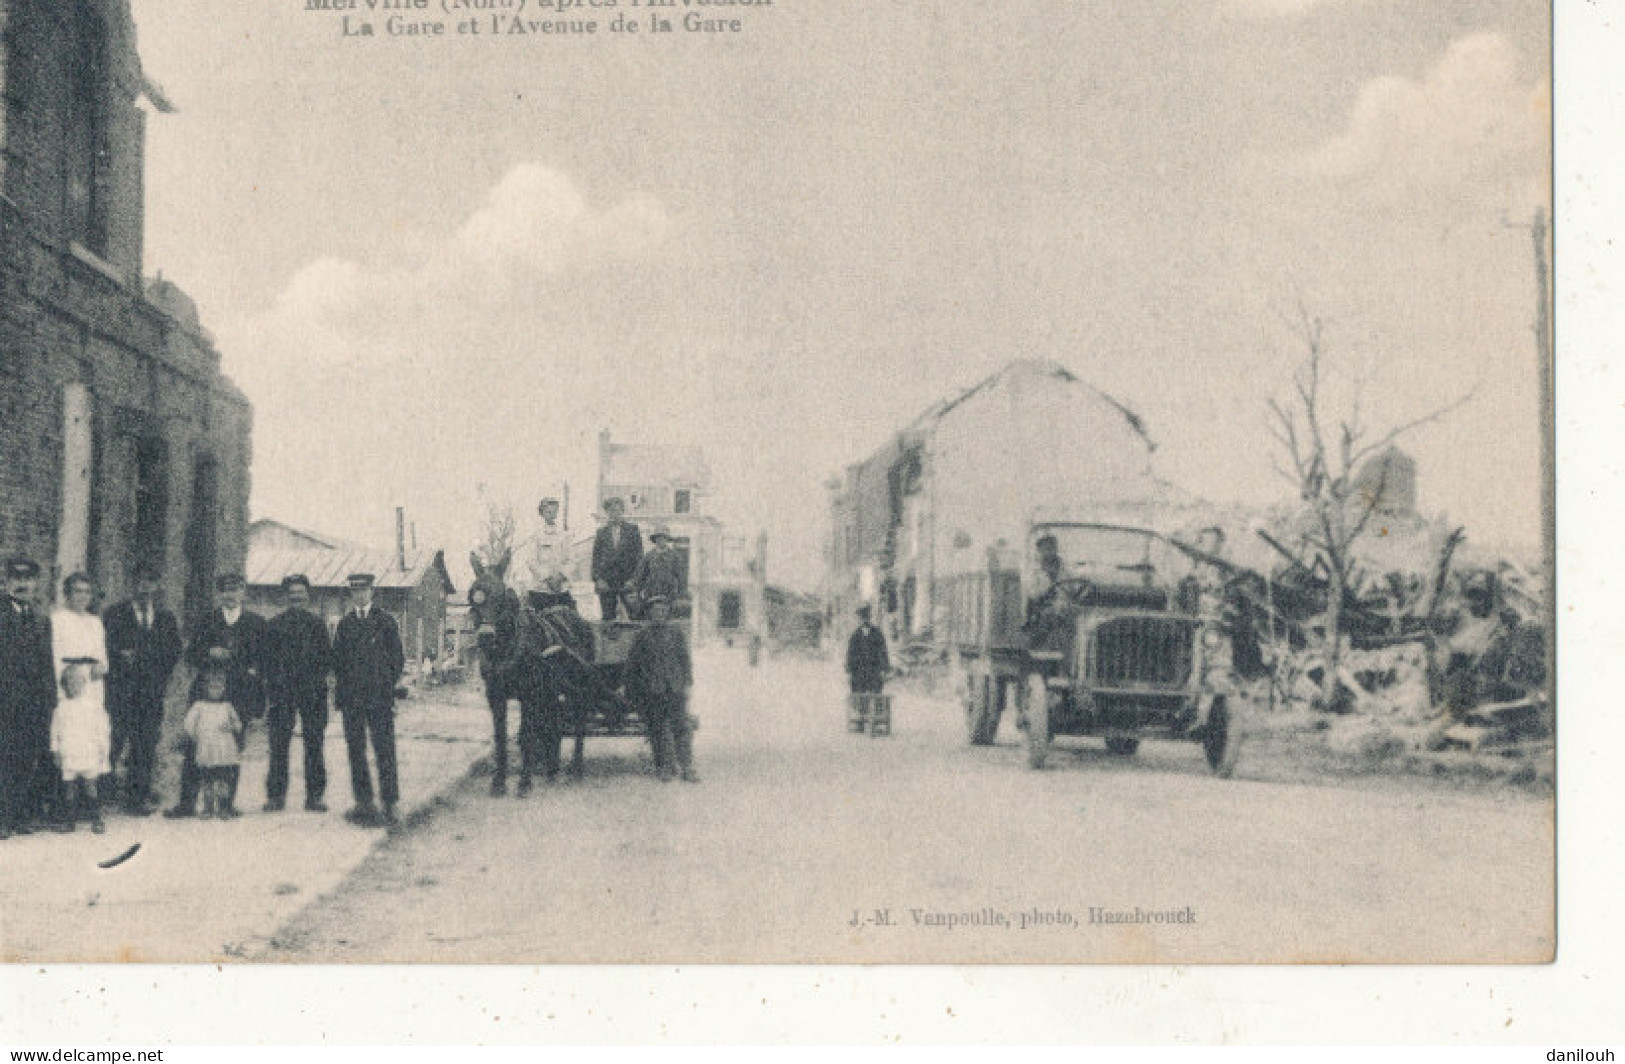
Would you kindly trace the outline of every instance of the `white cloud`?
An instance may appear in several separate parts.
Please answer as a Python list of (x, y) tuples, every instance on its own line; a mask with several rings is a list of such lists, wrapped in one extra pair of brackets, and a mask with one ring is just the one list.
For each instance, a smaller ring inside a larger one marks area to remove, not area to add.
[(624, 322), (624, 301), (644, 274), (668, 269), (670, 217), (657, 199), (639, 195), (602, 207), (593, 204), (568, 175), (530, 163), (507, 172), (474, 210), (389, 260), (362, 262), (327, 256), (299, 268), (269, 306), (219, 329), (227, 370), (256, 404), (255, 512), (311, 523), (338, 536), (377, 541), (392, 506), (402, 503), (455, 542), (467, 530), (454, 527), (476, 508), (463, 497), (481, 480), (533, 491), (536, 475), (561, 476), (560, 463), (580, 465), (575, 438), (648, 394), (672, 394), (671, 366), (652, 367), (659, 386), (602, 372), (626, 351), (652, 348), (654, 342)]
[(1477, 192), (1495, 195), (1504, 209), (1523, 204), (1543, 187), (1550, 139), (1550, 91), (1545, 81), (1520, 81), (1518, 52), (1504, 34), (1482, 33), (1456, 40), (1420, 81), (1390, 75), (1369, 81), (1358, 93), (1345, 131), (1308, 151), (1286, 159), (1286, 171), (1297, 176), (1363, 186), (1381, 196), (1467, 185)]

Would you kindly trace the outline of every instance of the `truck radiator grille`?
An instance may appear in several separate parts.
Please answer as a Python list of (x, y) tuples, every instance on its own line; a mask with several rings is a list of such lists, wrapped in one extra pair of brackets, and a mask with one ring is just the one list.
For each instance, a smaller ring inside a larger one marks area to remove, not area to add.
[(1192, 670), (1193, 626), (1190, 621), (1150, 617), (1127, 617), (1106, 621), (1095, 630), (1092, 649), (1093, 683), (1102, 687), (1154, 686), (1181, 687), (1188, 681)]

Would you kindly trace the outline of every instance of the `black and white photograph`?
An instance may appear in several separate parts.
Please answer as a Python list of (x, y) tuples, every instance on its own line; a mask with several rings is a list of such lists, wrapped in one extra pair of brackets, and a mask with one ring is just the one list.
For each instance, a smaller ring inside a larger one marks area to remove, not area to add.
[(1553, 5), (1541, 0), (1189, 0), (1141, 3), (690, 0), (0, 0), (0, 960), (11, 965), (1546, 965), (1558, 957), (1556, 476)]

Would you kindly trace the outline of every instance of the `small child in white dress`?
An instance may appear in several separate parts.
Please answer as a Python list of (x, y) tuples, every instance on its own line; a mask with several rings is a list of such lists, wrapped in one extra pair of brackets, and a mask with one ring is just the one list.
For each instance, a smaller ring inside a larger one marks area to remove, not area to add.
[(105, 830), (97, 797), (97, 779), (110, 771), (111, 726), (100, 697), (93, 690), (91, 681), (95, 659), (71, 658), (65, 660), (61, 680), (61, 695), (52, 717), (50, 743), (64, 783), (66, 804), (59, 825), (61, 831), (73, 831), (80, 816), (87, 814), (94, 832), (101, 833)]
[(186, 735), (193, 745), (199, 776), (199, 789), (202, 799), (201, 817), (235, 818), (238, 814), (231, 802), (235, 779), (240, 770), (238, 738), (244, 728), (232, 705), (226, 698), (227, 681), (223, 671), (212, 669), (204, 675), (204, 696), (189, 707), (183, 726)]

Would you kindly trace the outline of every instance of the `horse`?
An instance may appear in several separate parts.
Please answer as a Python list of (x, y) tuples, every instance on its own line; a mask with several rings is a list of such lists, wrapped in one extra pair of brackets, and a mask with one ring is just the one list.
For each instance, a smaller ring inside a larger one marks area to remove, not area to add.
[(505, 579), (511, 556), (495, 559), (487, 565), (476, 554), (470, 553), (470, 561), (476, 577), (467, 594), (471, 620), (475, 627), (480, 659), (480, 669), (492, 718), (493, 732), (493, 777), (490, 792), (496, 796), (505, 795), (508, 770), (508, 702), (517, 696), (511, 664), (515, 655), (523, 611), (517, 592), (507, 586)]
[(584, 745), (588, 716), (603, 693), (604, 684), (593, 667), (594, 638), (592, 630), (576, 611), (573, 598), (566, 590), (530, 591), (521, 630), (518, 668), (522, 705), (532, 722), (526, 727), (533, 745), (540, 748), (541, 759), (549, 780), (556, 776), (560, 765), (560, 746), (566, 733), (574, 737), (571, 775), (579, 780), (584, 775)]

